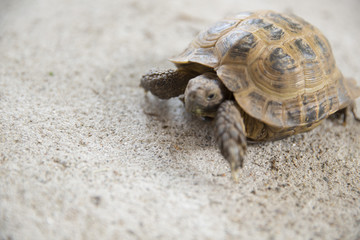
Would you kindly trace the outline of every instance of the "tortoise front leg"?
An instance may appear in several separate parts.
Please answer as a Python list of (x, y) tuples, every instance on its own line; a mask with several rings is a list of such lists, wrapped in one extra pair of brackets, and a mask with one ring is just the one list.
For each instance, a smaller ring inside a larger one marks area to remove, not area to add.
[(178, 96), (181, 94), (183, 94), (186, 88), (188, 81), (192, 78), (196, 76), (196, 74), (183, 70), (173, 70), (169, 70), (161, 71), (157, 71), (151, 70), (146, 74), (142, 76), (140, 86), (144, 88), (146, 91), (150, 91), (154, 95), (162, 99), (167, 99)]
[(237, 175), (239, 168), (243, 166), (243, 160), (246, 153), (246, 145), (247, 147), (246, 139), (245, 128), (242, 117), (238, 108), (234, 101), (224, 101), (220, 106), (218, 110), (215, 122), (216, 125), (215, 134), (220, 149), (222, 154), (229, 163), (230, 164), (232, 177), (236, 182), (238, 178)]

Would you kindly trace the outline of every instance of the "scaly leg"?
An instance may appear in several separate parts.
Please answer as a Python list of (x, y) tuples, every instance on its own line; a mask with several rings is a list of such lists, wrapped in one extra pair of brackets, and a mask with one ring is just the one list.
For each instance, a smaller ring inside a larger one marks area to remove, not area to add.
[(356, 111), (356, 107), (355, 102), (351, 103), (351, 104), (344, 108), (339, 110), (332, 115), (336, 118), (344, 117), (343, 118), (343, 124), (345, 127), (346, 123), (347, 117), (348, 115), (348, 110), (347, 112), (348, 108), (352, 113), (356, 121), (360, 121), (360, 117)]
[(360, 113), (356, 112), (356, 105), (354, 101), (349, 107), (351, 112), (352, 112), (355, 120), (360, 122)]
[(234, 101), (224, 101), (220, 106), (218, 110), (215, 122), (216, 125), (215, 134), (220, 149), (222, 154), (229, 163), (231, 168), (232, 177), (236, 182), (238, 178), (237, 174), (239, 169), (239, 168), (243, 166), (243, 160), (246, 153), (246, 145), (247, 147), (245, 128), (242, 117), (238, 108)]
[(178, 96), (181, 94), (183, 94), (186, 88), (188, 81), (197, 75), (193, 73), (185, 70), (175, 70), (155, 71), (153, 70), (142, 76), (140, 86), (144, 88), (146, 91), (150, 91), (154, 95), (162, 99), (167, 99)]

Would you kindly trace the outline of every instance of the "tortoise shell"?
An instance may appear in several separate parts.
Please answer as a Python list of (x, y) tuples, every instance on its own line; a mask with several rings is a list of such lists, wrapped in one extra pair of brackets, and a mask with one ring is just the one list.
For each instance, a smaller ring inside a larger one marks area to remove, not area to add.
[(281, 14), (271, 11), (262, 11), (258, 12), (245, 12), (218, 22), (209, 28), (199, 33), (186, 50), (177, 57), (170, 59), (179, 68), (186, 68), (200, 72), (215, 71), (223, 83), (233, 94), (236, 101), (245, 112), (252, 117), (273, 127), (287, 128), (310, 125), (323, 119), (346, 106), (354, 99), (360, 95), (360, 91), (351, 80), (345, 79), (337, 67), (328, 41), (319, 30), (304, 20), (294, 15)]

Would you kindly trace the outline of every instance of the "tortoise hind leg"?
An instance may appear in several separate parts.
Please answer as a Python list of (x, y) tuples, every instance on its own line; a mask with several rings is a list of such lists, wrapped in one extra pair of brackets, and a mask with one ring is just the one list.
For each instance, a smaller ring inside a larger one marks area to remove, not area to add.
[(348, 113), (347, 111), (349, 107), (344, 107), (346, 108), (343, 108), (337, 111), (333, 114), (334, 118), (339, 119), (342, 117), (343, 121), (342, 125), (345, 126), (346, 124), (347, 117)]
[(140, 86), (144, 88), (146, 92), (149, 91), (154, 95), (162, 99), (167, 99), (178, 96), (181, 94), (183, 94), (186, 88), (188, 81), (192, 78), (196, 76), (194, 73), (184, 70), (173, 70), (169, 70), (161, 71), (157, 71), (151, 70), (146, 74), (142, 76)]
[[(351, 100), (350, 104), (344, 109), (347, 109), (347, 108), (352, 112), (355, 119), (355, 120), (360, 121), (360, 112), (356, 112), (356, 106), (355, 102), (360, 96), (360, 86), (357, 86), (357, 83), (355, 79), (353, 78), (344, 78), (343, 83), (346, 90), (348, 96), (349, 96)], [(343, 121), (345, 122), (346, 118), (346, 114)], [(345, 111), (345, 115), (346, 113), (346, 110)]]
[(356, 105), (354, 101), (349, 107), (351, 112), (352, 112), (353, 115), (355, 120), (360, 122), (360, 113), (356, 112)]
[(343, 119), (343, 124), (345, 127), (347, 119), (348, 115), (348, 108), (352, 113), (353, 115), (355, 120), (360, 122), (360, 117), (356, 111), (356, 106), (354, 102), (352, 103), (346, 107), (339, 110), (331, 115), (334, 118), (339, 119), (341, 116)]
[(222, 154), (229, 163), (231, 168), (232, 178), (237, 182), (237, 173), (239, 168), (243, 166), (243, 161), (246, 151), (246, 146), (247, 146), (245, 133), (245, 129), (242, 117), (238, 108), (234, 102), (229, 100), (222, 103), (219, 108), (217, 114), (215, 122), (216, 125), (215, 134), (220, 149)]

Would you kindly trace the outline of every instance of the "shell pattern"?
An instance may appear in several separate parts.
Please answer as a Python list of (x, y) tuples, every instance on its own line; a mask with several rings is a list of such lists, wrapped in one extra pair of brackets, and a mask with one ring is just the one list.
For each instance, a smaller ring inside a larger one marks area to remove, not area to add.
[(337, 67), (328, 41), (319, 30), (304, 20), (294, 15), (281, 14), (271, 11), (245, 12), (218, 22), (209, 28), (199, 33), (186, 50), (179, 56), (170, 60), (180, 67), (194, 68), (194, 63), (213, 69), (229, 90), (233, 92), (236, 100), (242, 109), (252, 117), (274, 127), (285, 128), (310, 125), (319, 121), (347, 105), (355, 98), (360, 96), (360, 91), (351, 80), (345, 79)]

